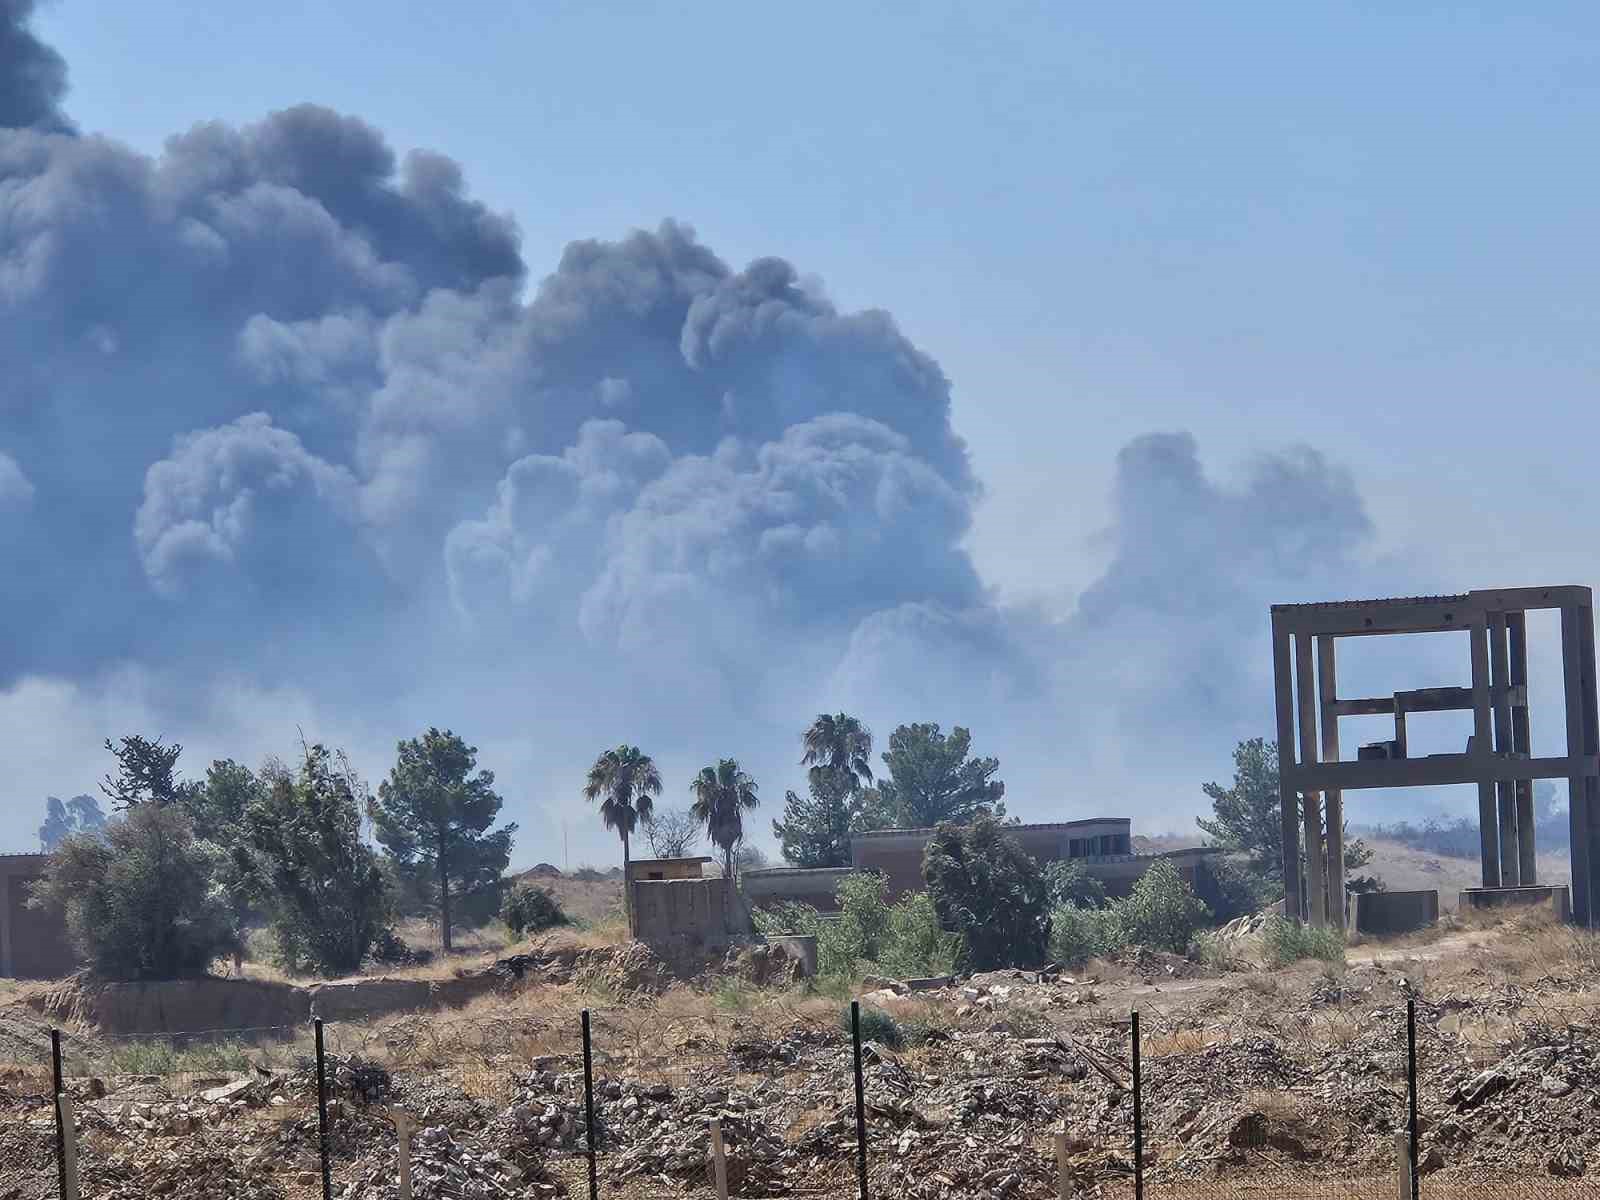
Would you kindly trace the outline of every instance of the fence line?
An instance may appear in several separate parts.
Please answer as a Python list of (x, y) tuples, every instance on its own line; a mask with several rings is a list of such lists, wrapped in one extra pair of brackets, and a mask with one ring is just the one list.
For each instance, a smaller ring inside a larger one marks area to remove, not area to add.
[[(931, 1196), (928, 1168), (902, 1167), (924, 1119), (908, 1099), (929, 1081), (865, 1031), (860, 1001), (850, 1002), (848, 1057), (834, 1034), (815, 1039), (821, 1053), (803, 1061), (762, 1035), (723, 1042), (686, 1033), (687, 1021), (620, 1026), (580, 1016), (576, 1053), (535, 1058), (530, 1076), (547, 1110), (533, 1134), (508, 1128), (497, 1136), (533, 1138), (549, 1160), (581, 1160), (588, 1197), (646, 1195), (656, 1179), (675, 1179), (674, 1194), (701, 1189), (719, 1196), (797, 1195), (795, 1179), (764, 1176), (759, 1152), (776, 1134), (739, 1090), (769, 1097), (786, 1089), (798, 1074), (821, 1082), (822, 1113), (795, 1139), (793, 1125), (776, 1132), (793, 1152), (784, 1161), (825, 1181), (833, 1197), (854, 1191), (860, 1200)], [(1135, 1010), (1121, 1023), (1098, 1014), (1049, 1038), (1017, 1039), (1029, 1053), (1009, 1062), (983, 1058), (981, 1040), (963, 1069), (939, 1067), (937, 1087), (963, 1106), (957, 1119), (981, 1142), (998, 1129), (999, 1158), (1013, 1165), (1003, 1196), (1114, 1197), (1131, 1181), (1133, 1200), (1253, 1196), (1264, 1182), (1276, 1196), (1328, 1200), (1381, 1195), (1444, 1200), (1513, 1195), (1471, 1171), (1431, 1172), (1421, 1153), (1418, 1000), (1412, 996), (1392, 1017), (1405, 1071), (1404, 1095), (1373, 1082), (1371, 1093), (1393, 1107), (1395, 1160), (1378, 1181), (1280, 1165), (1245, 1178), (1186, 1176), (1161, 1157), (1171, 1148), (1148, 1126), (1146, 1097), (1189, 1086), (1206, 1053), (1182, 1045), (1183, 1025), (1153, 1011), (1153, 1035)], [(92, 1104), (72, 1105), (62, 1030), (52, 1029), (49, 1048), (59, 1196), (96, 1198), (79, 1187), (78, 1132), (98, 1119)], [(321, 1019), (312, 1022), (317, 1115), (316, 1143), (323, 1200), (335, 1196), (329, 1053)], [(1102, 1156), (1087, 1175), (1074, 1164), (1073, 1118), (1086, 1082), (1098, 1079), (1102, 1094), (1089, 1145)], [(1265, 1120), (1241, 1122), (1227, 1140), (1245, 1161), (1272, 1162), (1266, 1152), (1279, 1148)], [(386, 1116), (396, 1133), (394, 1163), (402, 1194), (410, 1196), (412, 1138), (402, 1106)], [(1531, 1005), (1518, 996), (1511, 1011), (1537, 1010), (1530, 1027), (1556, 1028), (1561, 1013), (1597, 1014), (1596, 1005)], [(1521, 1180), (1519, 1197), (1600, 1195), (1593, 1185), (1549, 1179), (1537, 1188)], [(176, 1043), (219, 1034), (306, 1033), (307, 1026), (265, 1026), (242, 1030), (195, 1030), (149, 1037)], [(1444, 1002), (1427, 1004), (1431, 1046), (1438, 1048)], [(1027, 1078), (1060, 1076), (1054, 1097), (1022, 1087)], [(1307, 1078), (1304, 1067), (1287, 1063), (1284, 1090)], [(611, 1031), (619, 1033), (620, 1055), (599, 1043)], [(1166, 1053), (1149, 1053), (1152, 1036), (1167, 1047)], [(339, 1119), (349, 1121), (349, 1104), (339, 1101)], [(581, 1090), (581, 1131), (573, 1113)], [(661, 1126), (683, 1117), (670, 1136)]]

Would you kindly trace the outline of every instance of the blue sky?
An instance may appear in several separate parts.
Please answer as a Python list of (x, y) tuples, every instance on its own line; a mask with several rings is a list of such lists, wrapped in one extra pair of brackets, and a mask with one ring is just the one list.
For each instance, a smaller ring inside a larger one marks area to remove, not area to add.
[[(1589, 533), (1597, 362), (1594, 132), (1600, 117), (1600, 14), (1583, 5), (849, 5), (397, 4), (95, 4), (67, 1), (43, 6), (34, 27), (68, 62), (71, 86), (62, 106), (79, 127), (156, 157), (168, 137), (209, 119), (242, 126), (305, 100), (365, 119), (397, 149), (434, 148), (460, 163), (471, 196), (516, 218), (530, 283), (552, 270), (573, 238), (616, 238), (676, 217), (736, 270), (761, 255), (782, 256), (845, 312), (881, 307), (951, 378), (954, 431), (967, 441), (981, 489), (964, 545), (998, 604), (1064, 622), (1126, 547), (1113, 533), (1119, 450), (1147, 432), (1189, 432), (1218, 487), (1240, 486), (1266, 457), (1306, 444), (1350, 476), (1373, 530), (1318, 587), (1358, 593), (1593, 580), (1597, 558)], [(1166, 824), (1190, 809), (1174, 767), (1144, 786), (1109, 767), (1094, 778)], [(1246, 628), (1238, 644), (1261, 678), (1266, 594), (1249, 593), (1263, 637)], [(1214, 752), (1189, 760), (1188, 778), (1223, 774), (1230, 740), (1218, 736)], [(1270, 699), (1251, 694), (1229, 730), (1268, 726)], [(393, 737), (377, 720), (347, 733), (376, 747)], [(29, 775), (30, 786), (62, 773), (48, 762)]]

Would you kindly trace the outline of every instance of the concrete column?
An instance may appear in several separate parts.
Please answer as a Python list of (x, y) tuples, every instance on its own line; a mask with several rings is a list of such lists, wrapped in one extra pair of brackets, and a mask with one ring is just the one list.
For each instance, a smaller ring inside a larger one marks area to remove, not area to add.
[[(1302, 793), (1309, 918), (1312, 927), (1324, 927), (1327, 922), (1327, 895), (1325, 887), (1325, 861), (1320, 796), (1318, 792), (1306, 790)], [(1299, 716), (1299, 746), (1301, 764), (1315, 764), (1319, 757), (1316, 711), (1317, 688), (1313, 673), (1312, 638), (1308, 633), (1295, 634), (1296, 682)]]
[[(1520, 758), (1531, 758), (1530, 706), (1527, 693), (1528, 671), (1525, 612), (1507, 613), (1510, 681), (1513, 688), (1520, 689), (1519, 702), (1512, 705), (1512, 751)], [(1519, 858), (1519, 877), (1524, 887), (1537, 885), (1537, 857), (1534, 806), (1534, 780), (1519, 780), (1515, 786)]]
[(1272, 633), (1277, 741), (1280, 772), (1280, 809), (1282, 833), (1281, 851), (1285, 893), (1285, 917), (1298, 923), (1302, 915), (1299, 861), (1299, 807), (1288, 773), (1297, 761), (1294, 740), (1295, 716), (1290, 641), (1290, 634), (1280, 630), (1275, 623)]
[(1589, 827), (1589, 804), (1583, 757), (1586, 743), (1583, 656), (1583, 642), (1580, 629), (1580, 607), (1568, 606), (1560, 609), (1567, 736), (1570, 850), (1571, 858), (1571, 897), (1574, 919), (1581, 925), (1591, 925)]
[[(1488, 615), (1494, 734), (1494, 752), (1497, 757), (1509, 757), (1511, 753), (1512, 733), (1507, 632), (1507, 622), (1503, 613), (1495, 612)], [(1499, 842), (1499, 858), (1502, 886), (1511, 887), (1520, 886), (1519, 828), (1514, 783), (1503, 779), (1496, 783)]]
[[(1473, 758), (1481, 760), (1492, 757), (1492, 730), (1487, 625), (1484, 615), (1476, 616), (1470, 628), (1471, 648), (1471, 682), (1474, 704)], [(1481, 776), (1478, 781), (1479, 801), (1480, 853), (1482, 887), (1501, 887), (1498, 851), (1498, 818), (1494, 782)]]
[[(1346, 925), (1346, 905), (1342, 792), (1330, 789), (1326, 794), (1326, 803), (1329, 916), (1335, 927), (1343, 930)], [(1324, 635), (1316, 638), (1322, 762), (1337, 762), (1341, 758), (1338, 719), (1330, 709), (1337, 699), (1336, 674), (1336, 638)]]
[[(1577, 608), (1583, 711), (1583, 752), (1587, 759), (1600, 753), (1600, 711), (1597, 707), (1596, 682), (1596, 658), (1592, 607), (1585, 605)], [(1586, 764), (1584, 768), (1584, 821), (1587, 832), (1584, 868), (1588, 901), (1585, 923), (1591, 929), (1600, 926), (1600, 778)]]
[(4, 869), (4, 863), (0, 861), (0, 978), (11, 978), (15, 975), (10, 893), (13, 877)]

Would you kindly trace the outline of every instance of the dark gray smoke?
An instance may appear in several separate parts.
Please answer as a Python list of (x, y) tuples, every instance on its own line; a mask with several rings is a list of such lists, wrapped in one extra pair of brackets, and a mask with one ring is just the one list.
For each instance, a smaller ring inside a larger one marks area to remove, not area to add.
[(31, 127), (47, 131), (63, 132), (71, 130), (71, 124), (58, 107), (67, 89), (66, 64), (59, 54), (39, 41), (28, 26), (36, 6), (34, 0), (0, 0), (0, 127), (18, 128)]
[(200, 123), (150, 159), (110, 140), (66, 132), (60, 60), (27, 33), (28, 4), (0, 10), (0, 322), (0, 604), (15, 635), (0, 640), (0, 721), (27, 734), (36, 793), (88, 786), (100, 740), (137, 728), (181, 740), (195, 757), (282, 750), (295, 729), (350, 746), (377, 775), (396, 739), (430, 723), (454, 725), (479, 743), (530, 831), (522, 856), (552, 858), (552, 820), (598, 830), (574, 799), (585, 759), (624, 738), (647, 746), (676, 780), (718, 755), (740, 755), (777, 798), (796, 772), (797, 735), (808, 714), (848, 706), (882, 731), (905, 719), (972, 724), (983, 752), (1001, 753), (1019, 814), (1041, 818), (1080, 805), (1083, 779), (1125, 785), (1148, 733), (1161, 733), (1159, 757), (1225, 763), (1230, 740), (1268, 728), (1270, 691), (1261, 689), (1266, 604), (1325, 586), (1307, 562), (1348, 570), (1369, 526), (1346, 476), (1308, 450), (1259, 459), (1237, 485), (1207, 479), (1187, 434), (1140, 438), (1120, 456), (1109, 567), (1071, 615), (1015, 612), (998, 605), (962, 546), (981, 490), (951, 419), (950, 381), (884, 312), (844, 313), (778, 258), (731, 268), (682, 224), (569, 246), (552, 273), (530, 288), (514, 223), (469, 196), (457, 165), (436, 153), (397, 154), (362, 121), (305, 104), (242, 128)]

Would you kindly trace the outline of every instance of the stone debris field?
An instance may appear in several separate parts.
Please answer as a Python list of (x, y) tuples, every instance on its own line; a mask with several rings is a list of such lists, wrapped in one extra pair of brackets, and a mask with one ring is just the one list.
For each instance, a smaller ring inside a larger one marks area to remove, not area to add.
[[(1424, 1196), (1583, 1195), (1600, 1160), (1600, 1006), (1589, 999), (1591, 980), (1555, 973), (1530, 985), (1435, 988), (1418, 968), (1354, 962), (1348, 969), (1221, 973), (1169, 956), (1139, 954), (1105, 980), (1092, 971), (996, 972), (918, 989), (876, 979), (864, 991), (864, 1081), (872, 1195), (920, 1200), (1056, 1197), (1058, 1131), (1063, 1132), (1070, 1194), (1093, 1198), (1132, 1195), (1133, 1103), (1129, 994), (1140, 1000), (1146, 1193), (1151, 1196), (1393, 1196), (1397, 1134), (1406, 1128), (1406, 1001), (1416, 1001)], [(602, 1197), (713, 1195), (709, 1124), (721, 1121), (731, 1196), (855, 1195), (857, 1146), (852, 1043), (839, 1016), (844, 1004), (790, 990), (752, 990), (731, 1012), (650, 966), (634, 946), (617, 956), (625, 987), (608, 1002), (531, 973), (517, 1013), (412, 1016), (360, 1031), (360, 1048), (330, 1025), (329, 1128), (334, 1195), (351, 1200), (398, 1198), (396, 1113), (410, 1122), (413, 1190), (417, 1198), (587, 1196), (583, 1070), (575, 1003), (592, 1008), (598, 1180)], [(266, 1045), (242, 1070), (207, 1078), (71, 1073), (84, 1198), (320, 1196), (315, 1067), (302, 1053), (270, 1063)], [(54, 1138), (46, 1059), (0, 1071), (0, 1200), (36, 1200), (55, 1195)], [(469, 1063), (415, 1053), (448, 1020), (485, 1027)], [(95, 1035), (84, 1031), (70, 1059), (85, 1060)], [(11, 1022), (8, 1055), (27, 1035)]]

